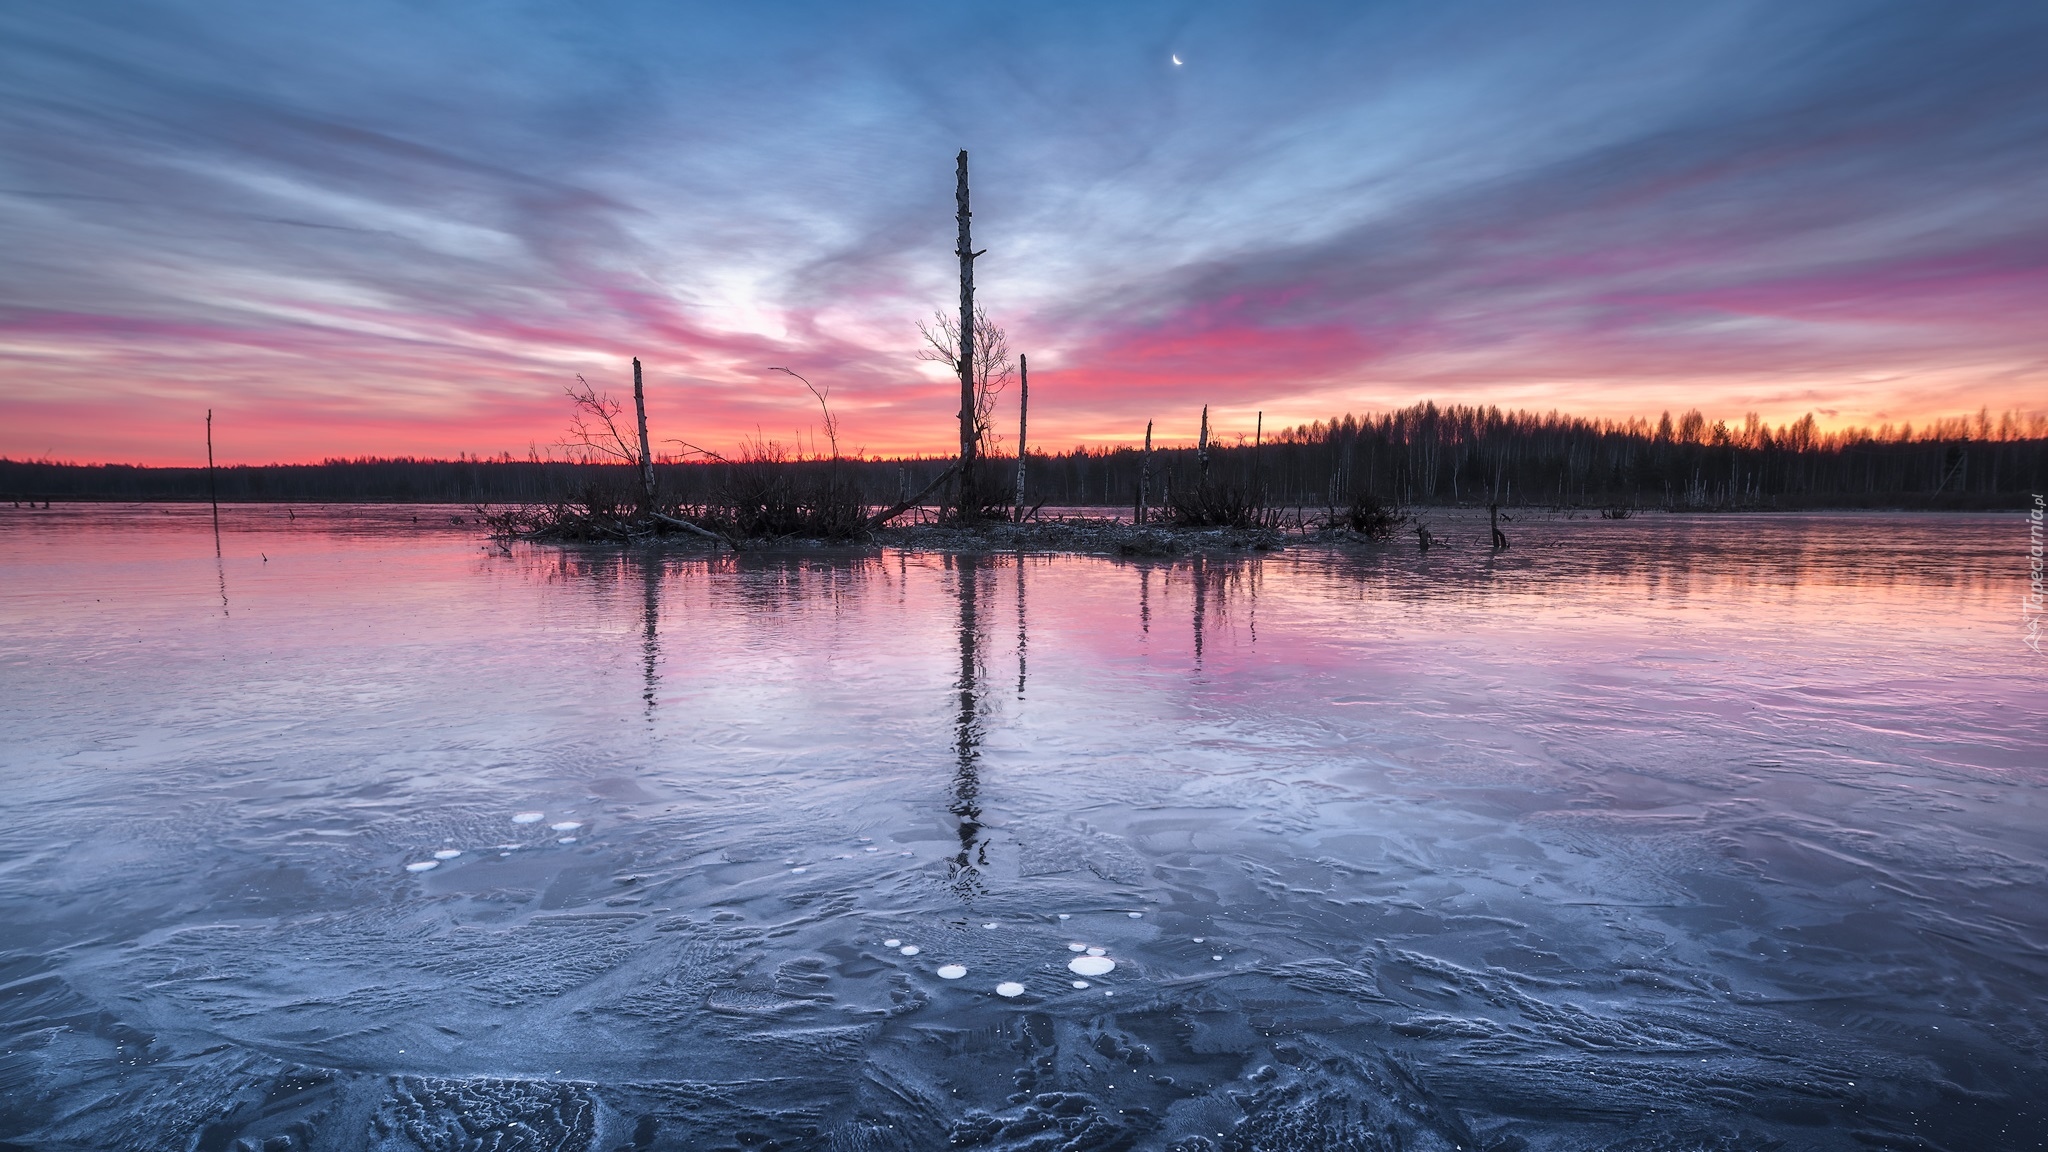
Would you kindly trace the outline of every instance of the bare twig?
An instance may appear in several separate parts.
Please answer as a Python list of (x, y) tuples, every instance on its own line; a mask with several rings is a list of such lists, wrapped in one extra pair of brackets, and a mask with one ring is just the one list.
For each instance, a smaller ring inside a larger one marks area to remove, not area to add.
[(841, 459), (837, 439), (838, 422), (835, 416), (831, 413), (827, 404), (830, 388), (829, 384), (822, 390), (802, 375), (787, 367), (771, 367), (766, 370), (784, 373), (797, 379), (804, 384), (820, 404), (824, 429), (831, 447), (833, 460)]

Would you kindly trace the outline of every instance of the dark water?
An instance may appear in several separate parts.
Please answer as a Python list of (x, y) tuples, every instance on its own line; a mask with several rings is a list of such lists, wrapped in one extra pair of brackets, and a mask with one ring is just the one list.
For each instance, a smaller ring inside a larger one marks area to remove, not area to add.
[(33, 1148), (1461, 1149), (2042, 1148), (2048, 1123), (2044, 661), (2023, 644), (2026, 527), (2017, 517), (1872, 515), (1522, 523), (1504, 559), (1465, 548), (1137, 563), (1098, 558), (814, 553), (722, 559), (484, 546), (448, 512), (231, 510), (218, 567), (204, 510), (0, 511), (0, 801), (0, 1142)]

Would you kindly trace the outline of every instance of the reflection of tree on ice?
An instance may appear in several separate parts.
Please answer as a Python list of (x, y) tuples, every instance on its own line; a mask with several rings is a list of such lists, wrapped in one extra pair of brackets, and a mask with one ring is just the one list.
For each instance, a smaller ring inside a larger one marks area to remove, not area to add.
[(956, 765), (950, 811), (958, 823), (959, 850), (948, 869), (957, 893), (965, 898), (983, 891), (978, 871), (987, 865), (987, 844), (980, 819), (978, 751), (983, 736), (980, 709), (981, 657), (979, 639), (978, 586), (978, 558), (962, 555), (954, 559), (959, 603), (958, 637), (960, 662), (957, 682), (958, 704), (955, 747)]

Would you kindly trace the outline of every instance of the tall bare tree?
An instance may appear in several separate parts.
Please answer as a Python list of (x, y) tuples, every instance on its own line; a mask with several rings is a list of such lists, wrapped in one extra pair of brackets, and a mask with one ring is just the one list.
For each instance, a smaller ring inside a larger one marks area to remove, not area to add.
[(956, 216), (958, 231), (956, 250), (960, 272), (959, 315), (956, 337), (958, 346), (955, 365), (960, 384), (960, 449), (959, 506), (961, 518), (972, 519), (979, 515), (980, 502), (975, 464), (983, 420), (978, 411), (975, 371), (978, 314), (974, 298), (974, 260), (981, 254), (972, 248), (968, 153), (963, 149), (958, 153), (956, 165)]
[(1016, 447), (1017, 455), (1017, 465), (1014, 495), (1015, 506), (1013, 519), (1020, 523), (1024, 520), (1025, 505), (1026, 454), (1028, 419), (1028, 361), (1021, 353), (1018, 358), (1020, 387), (1019, 416), (1019, 434)]

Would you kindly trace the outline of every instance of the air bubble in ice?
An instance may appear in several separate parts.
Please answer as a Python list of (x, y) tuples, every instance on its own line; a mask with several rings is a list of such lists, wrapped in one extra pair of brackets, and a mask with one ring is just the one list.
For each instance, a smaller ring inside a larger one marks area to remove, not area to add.
[(578, 838), (574, 836), (566, 836), (558, 838), (557, 843), (565, 845), (576, 843)]
[(899, 938), (888, 938), (883, 941), (884, 947), (894, 948), (900, 946), (901, 942)]
[(998, 922), (986, 922), (981, 926), (986, 930), (994, 930), (998, 928)]
[(1075, 952), (1082, 952), (1086, 951), (1088, 947), (1086, 944), (1078, 942), (1070, 942), (1068, 945), (1069, 950)]
[(808, 868), (804, 866), (790, 868), (790, 871), (794, 874), (802, 874), (807, 872)]
[(1079, 976), (1096, 977), (1106, 975), (1115, 969), (1116, 962), (1104, 956), (1088, 955), (1075, 957), (1068, 964), (1069, 970)]
[(433, 855), (436, 860), (448, 860), (456, 858), (463, 854), (462, 850), (456, 849), (444, 849), (436, 851)]
[(1067, 920), (1071, 918), (1070, 914), (1060, 913), (1057, 918), (1060, 920)]
[(1193, 942), (1197, 943), (1201, 943), (1205, 942), (1205, 937), (1193, 937)]
[(428, 860), (405, 864), (406, 871), (419, 874), (439, 867), (439, 862), (434, 860)]
[(1137, 919), (1142, 917), (1143, 913), (1134, 911), (1127, 914), (1129, 918)]
[(1225, 958), (1221, 955), (1217, 954), (1212, 956), (1212, 961), (1221, 961)]
[(1002, 982), (997, 985), (995, 990), (998, 995), (1007, 998), (1012, 998), (1023, 995), (1025, 988), (1023, 984), (1016, 982)]
[(966, 967), (959, 964), (946, 964), (937, 968), (936, 973), (941, 979), (956, 980), (963, 978), (967, 973)]
[(581, 827), (581, 822), (575, 821), (561, 821), (550, 825), (551, 830), (559, 832), (566, 832), (575, 830)]
[(518, 813), (512, 817), (512, 822), (519, 824), (527, 824), (536, 823), (545, 817), (543, 812), (534, 811)]
[(1076, 989), (1085, 989), (1091, 986), (1089, 981), (1079, 979), (1072, 981), (1072, 987)]
[(918, 945), (910, 944), (906, 944), (901, 946), (898, 950), (902, 955), (909, 956), (913, 956), (919, 954), (921, 950)]

